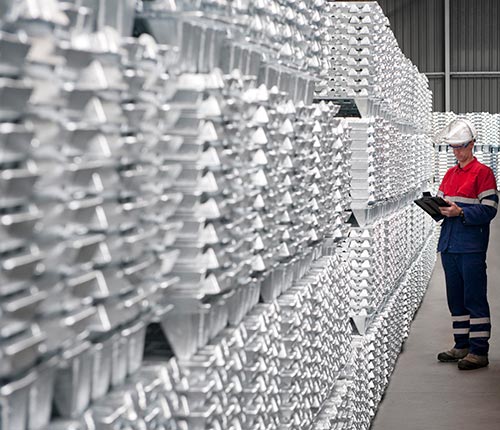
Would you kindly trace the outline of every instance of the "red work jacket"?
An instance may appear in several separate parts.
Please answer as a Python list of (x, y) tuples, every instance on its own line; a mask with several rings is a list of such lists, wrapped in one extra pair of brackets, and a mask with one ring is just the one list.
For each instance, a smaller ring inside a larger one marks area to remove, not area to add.
[(458, 164), (448, 170), (439, 188), (438, 195), (454, 202), (463, 209), (464, 217), (457, 217), (445, 218), (442, 225), (438, 248), (438, 252), (461, 253), (486, 252), (489, 239), (489, 224), (496, 214), (498, 205), (498, 198), (496, 181), (491, 169), (475, 159), (468, 164), (462, 169)]

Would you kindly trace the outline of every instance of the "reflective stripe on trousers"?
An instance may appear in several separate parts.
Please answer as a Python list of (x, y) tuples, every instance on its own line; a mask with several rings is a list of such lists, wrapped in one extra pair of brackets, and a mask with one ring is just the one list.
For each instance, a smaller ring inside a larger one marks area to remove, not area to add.
[(469, 348), (471, 353), (479, 355), (487, 355), (489, 348), (489, 339), (491, 330), (490, 313), (487, 295), (486, 253), (468, 253), (464, 254), (442, 253), (441, 257), (445, 273), (447, 297), (449, 309), (452, 315), (453, 329), (455, 341), (455, 348)]

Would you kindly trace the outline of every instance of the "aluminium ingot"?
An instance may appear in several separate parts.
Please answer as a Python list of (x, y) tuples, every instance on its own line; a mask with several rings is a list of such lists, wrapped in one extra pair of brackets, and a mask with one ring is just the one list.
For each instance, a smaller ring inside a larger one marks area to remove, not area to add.
[(0, 398), (5, 406), (0, 417), (2, 428), (9, 430), (13, 430), (26, 429), (29, 410), (29, 395), (31, 387), (36, 379), (36, 372), (29, 372), (26, 376), (22, 377), (0, 387)]
[(0, 369), (0, 374), (2, 378), (9, 377), (18, 374), (32, 366), (41, 354), (46, 337), (40, 330), (39, 326), (35, 324), (30, 324), (3, 316), (1, 320), (4, 329), (0, 332), (0, 354), (2, 357)]
[(178, 296), (173, 298), (174, 307), (160, 322), (165, 335), (176, 356), (181, 360), (189, 360), (205, 339), (208, 331), (208, 325), (206, 320), (210, 306), (201, 304), (196, 298)]
[(35, 205), (30, 205), (26, 207), (0, 216), (0, 238), (1, 242), (0, 249), (3, 250), (12, 249), (21, 246), (25, 241), (29, 240), (33, 237), (34, 229), (41, 218), (42, 214)]
[(36, 273), (39, 268), (40, 270), (39, 263), (44, 259), (44, 254), (40, 252), (36, 246), (32, 244), (32, 246), (20, 250), (6, 258), (0, 261), (0, 279), (4, 286), (11, 282), (27, 281), (31, 279)]
[(52, 403), (54, 392), (55, 375), (59, 361), (59, 357), (53, 357), (39, 364), (35, 367), (36, 377), (33, 383), (30, 387), (29, 396), (29, 410), (27, 428), (29, 430), (44, 430), (51, 420), (52, 407)]
[(0, 119), (3, 121), (17, 121), (26, 110), (27, 105), (31, 96), (33, 89), (28, 83), (23, 81), (5, 78), (0, 78), (0, 103), (2, 107), (0, 109)]
[(48, 293), (40, 290), (34, 286), (29, 284), (24, 285), (20, 285), (21, 289), (14, 293), (3, 296), (0, 296), (0, 308), (7, 317), (16, 318), (27, 321), (31, 320), (34, 316), (37, 308), (48, 296)]
[(91, 391), (91, 373), (93, 357), (90, 343), (84, 341), (72, 349), (64, 352), (62, 356), (62, 360), (56, 373), (56, 377), (54, 393), (54, 402), (56, 409), (61, 416), (67, 418), (75, 418), (81, 415), (85, 411), (89, 404)]
[(20, 168), (0, 170), (0, 191), (2, 195), (0, 198), (0, 207), (6, 207), (19, 206), (31, 199), (35, 182), (39, 179), (39, 173), (36, 164), (32, 161), (27, 161), (24, 167)]
[(26, 57), (31, 47), (29, 39), (25, 36), (17, 34), (13, 34), (5, 32), (0, 32), (0, 50), (4, 59), (0, 61), (0, 76), (8, 76), (15, 77), (19, 76), (25, 63)]

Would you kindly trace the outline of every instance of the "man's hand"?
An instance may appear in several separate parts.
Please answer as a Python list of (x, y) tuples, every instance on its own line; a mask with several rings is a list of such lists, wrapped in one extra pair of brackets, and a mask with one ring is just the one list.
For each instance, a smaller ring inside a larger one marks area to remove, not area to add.
[(448, 207), (441, 207), (439, 208), (442, 215), (446, 217), (456, 217), (460, 215), (462, 211), (462, 209), (457, 205), (453, 202), (445, 199), (446, 202), (450, 204), (450, 206)]

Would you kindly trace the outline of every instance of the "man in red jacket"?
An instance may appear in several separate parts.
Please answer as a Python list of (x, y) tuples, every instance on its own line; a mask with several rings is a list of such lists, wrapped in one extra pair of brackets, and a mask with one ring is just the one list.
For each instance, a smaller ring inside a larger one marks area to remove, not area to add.
[(486, 254), (489, 240), (489, 224), (497, 213), (498, 203), (497, 187), (494, 175), (490, 168), (480, 163), (472, 154), (477, 131), (468, 119), (457, 119), (447, 126), (443, 140), (452, 148), (458, 164), (447, 171), (439, 188), (438, 195), (444, 198), (451, 205), (440, 210), (445, 218), (442, 225), (438, 246), (445, 274), (448, 304), (452, 317), (455, 344), (453, 348), (438, 355), (438, 360), (442, 362), (458, 362), (459, 370), (472, 370), (487, 366), (490, 334), (491, 327), (489, 306), (487, 296)]

